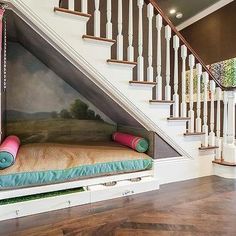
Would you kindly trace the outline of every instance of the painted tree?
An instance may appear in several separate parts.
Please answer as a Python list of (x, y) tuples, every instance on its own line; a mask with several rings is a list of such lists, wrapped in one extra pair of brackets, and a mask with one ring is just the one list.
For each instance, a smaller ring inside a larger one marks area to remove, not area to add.
[(76, 99), (72, 105), (71, 103), (70, 111), (72, 115), (73, 118), (80, 119), (80, 120), (87, 119), (87, 117), (88, 105), (82, 101), (78, 99)]

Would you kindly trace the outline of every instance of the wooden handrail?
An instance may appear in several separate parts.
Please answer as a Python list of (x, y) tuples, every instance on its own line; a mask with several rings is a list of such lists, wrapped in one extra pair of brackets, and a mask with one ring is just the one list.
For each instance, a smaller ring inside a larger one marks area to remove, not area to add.
[(236, 87), (226, 87), (221, 84), (214, 76), (211, 71), (210, 71), (202, 60), (195, 51), (186, 40), (182, 35), (176, 28), (170, 20), (158, 5), (156, 1), (157, 0), (145, 0), (146, 4), (152, 3), (151, 4), (153, 5), (155, 12), (155, 13), (160, 14), (166, 23), (170, 26), (172, 30), (179, 38), (182, 42), (194, 56), (197, 60), (203, 67), (205, 70), (209, 75), (216, 83), (222, 90), (226, 90), (228, 91), (232, 90), (236, 90)]

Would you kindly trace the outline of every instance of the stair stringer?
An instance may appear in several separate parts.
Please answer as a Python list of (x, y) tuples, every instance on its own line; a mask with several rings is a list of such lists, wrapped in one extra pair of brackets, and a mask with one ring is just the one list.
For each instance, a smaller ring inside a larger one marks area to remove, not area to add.
[[(106, 60), (110, 58), (110, 45), (103, 45), (87, 42), (82, 39), (82, 35), (86, 33), (86, 25), (87, 19), (83, 17), (73, 16), (64, 16), (53, 12), (53, 7), (58, 5), (58, 0), (49, 1), (45, 0), (36, 1), (30, 0), (19, 0), (18, 2), (10, 1), (12, 10), (19, 16), (47, 41), (77, 68), (85, 74), (86, 78), (92, 81), (104, 92), (120, 105), (125, 110), (143, 125), (146, 129), (154, 131), (160, 136), (183, 156), (190, 158), (199, 157), (198, 147), (201, 145), (199, 140), (186, 139), (183, 135), (185, 131), (185, 122), (168, 122), (167, 119), (170, 113), (168, 105), (160, 106), (157, 107), (149, 104), (148, 102), (151, 97), (150, 88), (134, 88), (129, 85), (129, 81), (132, 77), (132, 68), (126, 67), (120, 66), (107, 64)], [(75, 32), (71, 31), (73, 27), (79, 30)], [(67, 22), (70, 27), (62, 27), (62, 25), (67, 25)]]

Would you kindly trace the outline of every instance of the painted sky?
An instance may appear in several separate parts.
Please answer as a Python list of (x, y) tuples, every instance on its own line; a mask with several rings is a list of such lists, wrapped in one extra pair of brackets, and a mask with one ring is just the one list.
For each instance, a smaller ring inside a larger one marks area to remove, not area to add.
[(8, 60), (7, 65), (7, 110), (16, 110), (29, 113), (42, 112), (60, 111), (63, 109), (69, 109), (71, 103), (76, 99), (80, 99), (89, 105), (89, 108), (102, 117), (102, 119), (110, 123), (114, 123), (112, 121), (94, 106), (69, 85), (60, 78), (56, 74), (18, 43), (9, 43), (7, 53)]

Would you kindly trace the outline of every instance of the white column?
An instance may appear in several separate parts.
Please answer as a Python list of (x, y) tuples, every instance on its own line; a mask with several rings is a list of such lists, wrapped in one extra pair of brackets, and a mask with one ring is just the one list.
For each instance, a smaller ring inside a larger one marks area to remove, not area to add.
[(129, 45), (127, 51), (127, 57), (128, 61), (129, 61), (133, 62), (134, 60), (134, 55), (133, 38), (133, 0), (129, 0), (129, 15), (128, 32), (128, 43)]
[(187, 112), (186, 95), (186, 67), (187, 51), (187, 47), (184, 45), (182, 45), (181, 48), (182, 67), (182, 94), (181, 111), (181, 117), (187, 117)]
[(203, 72), (203, 76), (204, 92), (204, 106), (203, 111), (204, 109), (203, 114), (204, 112), (203, 117), (203, 131), (205, 134), (203, 135), (202, 142), (202, 146), (204, 147), (208, 147), (208, 123), (207, 125), (208, 116), (207, 111), (208, 111), (207, 107), (208, 109), (208, 103), (207, 105), (208, 99), (208, 90), (209, 76), (207, 72)]
[(179, 98), (178, 89), (179, 81), (178, 66), (178, 57), (179, 43), (179, 38), (176, 34), (173, 38), (174, 57), (174, 92), (173, 99), (175, 103), (174, 102), (173, 109), (173, 116), (175, 117), (179, 117)]
[(223, 146), (223, 155), (224, 161), (231, 163), (236, 163), (236, 154), (235, 135), (235, 112), (236, 96), (236, 92), (232, 91), (228, 91), (224, 93), (228, 98), (227, 97), (228, 107), (228, 113), (226, 118), (227, 120), (227, 140), (226, 144), (224, 141)]
[(228, 94), (228, 144), (230, 144), (234, 145), (235, 141), (235, 95), (236, 93), (233, 91), (229, 91), (227, 92)]
[(201, 110), (201, 81), (202, 71), (202, 67), (200, 63), (199, 62), (196, 66), (197, 78), (197, 110), (196, 127), (196, 132), (201, 132), (202, 127)]
[(68, 0), (68, 9), (72, 11), (76, 10), (75, 9), (75, 0)]
[(157, 81), (156, 98), (157, 100), (161, 100), (163, 99), (162, 94), (162, 78), (161, 74), (162, 66), (162, 61), (161, 56), (162, 58), (161, 47), (161, 37), (162, 21), (162, 17), (159, 13), (156, 17), (156, 21), (157, 35), (157, 74), (156, 83)]
[(100, 2), (99, 0), (95, 0), (95, 4), (94, 19), (94, 36), (99, 37), (100, 37), (100, 12), (99, 8)]
[(111, 0), (107, 0), (107, 16), (106, 31), (106, 38), (111, 39), (112, 39), (112, 21), (111, 23), (112, 11)]
[(143, 49), (143, 14), (142, 9), (143, 11), (144, 0), (137, 0), (137, 3), (139, 11), (138, 31), (138, 52), (137, 69), (137, 76), (138, 81), (143, 81), (144, 79), (144, 66)]
[(118, 27), (117, 44), (117, 60), (123, 60), (123, 37), (122, 33), (123, 23), (123, 18), (122, 20), (123, 16), (122, 5), (122, 0), (118, 0)]
[(216, 146), (220, 147), (216, 150), (216, 159), (218, 159), (218, 160), (222, 158), (222, 141), (220, 136), (221, 134), (221, 105), (222, 95), (222, 91), (220, 87), (217, 87), (216, 90), (217, 107), (217, 112), (216, 129)]
[(224, 91), (223, 97), (224, 109), (223, 125), (223, 144), (226, 144), (227, 142), (228, 126), (228, 96), (227, 91)]
[(152, 64), (153, 60), (153, 48), (152, 43), (153, 45), (152, 26), (152, 22), (154, 13), (154, 9), (152, 4), (150, 2), (147, 7), (148, 26), (148, 60), (147, 77), (147, 81), (152, 82), (153, 80), (153, 68)]
[(189, 57), (190, 76), (189, 87), (189, 111), (188, 115), (190, 119), (189, 124), (189, 131), (190, 133), (194, 133), (194, 112), (193, 108), (194, 104), (194, 100), (193, 87), (194, 89), (193, 84), (194, 80), (193, 71), (195, 64), (195, 59), (193, 55), (191, 54)]
[(87, 0), (81, 0), (81, 9), (82, 13), (88, 13), (88, 5)]
[(214, 107), (215, 93), (216, 86), (215, 81), (211, 80), (210, 83), (211, 99), (211, 105), (210, 122), (210, 126), (209, 141), (209, 145), (211, 146), (215, 146), (215, 135), (214, 128), (215, 124), (214, 119), (215, 112), (213, 111), (215, 111)]
[(171, 94), (170, 77), (170, 45), (171, 33), (171, 29), (169, 25), (165, 26), (165, 31), (166, 47), (166, 78), (165, 95), (165, 100), (171, 100)]

